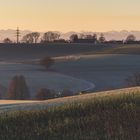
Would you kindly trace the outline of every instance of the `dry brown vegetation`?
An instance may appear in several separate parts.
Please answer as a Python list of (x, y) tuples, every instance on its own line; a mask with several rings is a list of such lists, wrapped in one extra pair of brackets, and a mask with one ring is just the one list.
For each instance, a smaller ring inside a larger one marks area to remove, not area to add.
[(40, 64), (46, 68), (47, 69), (51, 67), (54, 63), (55, 62), (52, 58), (47, 56), (48, 57), (45, 57), (40, 60)]
[[(109, 94), (101, 95), (100, 94), (92, 95), (95, 98), (91, 98), (89, 94), (90, 98), (81, 98), (78, 95), (78, 100), (75, 102), (70, 102), (64, 105), (59, 106), (54, 108), (46, 109), (38, 111), (23, 111), (19, 112), (19, 111), (3, 114), (1, 114), (0, 119), (0, 131), (2, 135), (0, 135), (0, 139), (11, 140), (40, 140), (38, 139), (45, 140), (47, 139), (52, 140), (111, 140), (119, 139), (124, 140), (139, 140), (140, 134), (140, 96), (139, 92), (132, 92), (132, 89), (123, 90), (117, 92), (120, 94), (115, 93), (111, 94), (112, 91), (109, 92)], [(127, 91), (126, 93), (122, 91)], [(85, 97), (87, 95), (82, 95)], [(136, 90), (140, 88), (136, 88)]]

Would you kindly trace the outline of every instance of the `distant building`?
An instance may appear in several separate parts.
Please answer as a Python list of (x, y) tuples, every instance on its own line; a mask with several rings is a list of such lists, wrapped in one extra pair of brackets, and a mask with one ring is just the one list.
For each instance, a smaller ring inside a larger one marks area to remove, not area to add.
[(78, 39), (72, 42), (73, 43), (90, 43), (97, 44), (97, 40), (95, 39)]
[(122, 40), (112, 40), (104, 42), (106, 44), (124, 44), (124, 41)]

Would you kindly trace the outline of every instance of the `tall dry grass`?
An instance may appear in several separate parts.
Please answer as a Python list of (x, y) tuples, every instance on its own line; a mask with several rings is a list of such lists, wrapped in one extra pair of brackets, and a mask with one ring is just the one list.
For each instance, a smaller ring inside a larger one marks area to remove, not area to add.
[(84, 101), (80, 101), (80, 100), (75, 103), (70, 103), (64, 106), (53, 108), (48, 109), (50, 110), (30, 111), (20, 111), (9, 113), (1, 114), (0, 119), (0, 140), (139, 140), (140, 136), (140, 95), (137, 91), (137, 93), (124, 94), (117, 96), (106, 96), (102, 98), (98, 97), (93, 99), (89, 99)]

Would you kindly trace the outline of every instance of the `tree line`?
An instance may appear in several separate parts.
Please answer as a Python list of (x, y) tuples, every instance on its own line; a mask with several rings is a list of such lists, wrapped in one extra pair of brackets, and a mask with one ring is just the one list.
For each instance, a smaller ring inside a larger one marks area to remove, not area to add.
[[(38, 32), (35, 32), (29, 33), (25, 35), (21, 38), (20, 43), (34, 44), (39, 43), (48, 43), (52, 42), (65, 43), (95, 43), (93, 44), (102, 43), (115, 43), (117, 42), (130, 44), (131, 43), (135, 43), (139, 42), (140, 44), (140, 41), (138, 41), (136, 40), (136, 36), (132, 34), (128, 35), (125, 40), (119, 40), (121, 41), (113, 40), (107, 41), (103, 33), (102, 32), (98, 38), (97, 34), (92, 34), (94, 35), (88, 34), (84, 34), (82, 33), (78, 35), (79, 34), (73, 34), (69, 37), (70, 38), (66, 40), (62, 38), (61, 39), (61, 34), (58, 32), (54, 32), (50, 31), (45, 33), (41, 36), (42, 35)], [(10, 38), (5, 38), (3, 41), (3, 43), (9, 44), (14, 43)]]

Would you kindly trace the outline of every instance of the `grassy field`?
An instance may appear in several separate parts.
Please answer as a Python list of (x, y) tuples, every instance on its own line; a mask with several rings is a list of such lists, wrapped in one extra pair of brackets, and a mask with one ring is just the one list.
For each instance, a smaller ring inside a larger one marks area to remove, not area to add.
[(87, 55), (96, 54), (132, 54), (139, 55), (140, 53), (140, 45), (138, 44), (125, 44), (121, 45), (117, 45), (113, 47), (113, 46), (109, 48), (108, 46), (106, 49), (99, 50), (101, 49), (95, 50), (97, 51), (93, 51), (82, 53)]
[[(62, 98), (39, 102), (27, 101), (1, 101), (0, 106), (0, 140), (139, 140), (140, 136), (140, 87), (134, 87), (136, 88), (131, 88), (112, 91), (107, 91)], [(1, 73), (0, 75), (2, 84), (7, 83), (3, 78), (10, 76), (10, 74), (14, 76), (17, 72), (20, 73), (26, 74), (28, 83), (28, 79), (37, 83), (33, 86), (39, 85), (45, 87), (46, 85), (46, 78), (51, 84), (51, 80), (59, 86), (57, 83), (58, 80), (61, 85), (67, 84), (66, 79), (68, 79), (68, 85), (73, 86), (69, 88), (87, 88), (80, 84), (78, 79), (82, 79), (95, 83), (96, 87), (100, 89), (103, 85), (107, 87), (111, 84), (115, 87), (117, 86), (121, 73), (124, 81), (125, 77), (126, 76), (134, 72), (139, 72), (139, 55), (133, 55), (135, 54), (139, 54), (140, 46), (136, 45), (113, 46), (109, 45), (101, 46), (89, 44), (55, 44), (39, 45), (41, 44), (32, 45), (4, 46), (1, 43), (0, 48), (0, 59), (3, 64), (0, 65)], [(47, 55), (57, 58), (59, 58), (71, 55), (81, 57), (67, 62), (63, 61), (59, 61), (51, 68), (56, 72), (48, 72), (40, 70), (35, 64), (32, 68), (29, 64), (26, 70), (25, 67), (26, 63), (19, 63), (22, 62), (29, 62), (37, 60)], [(73, 77), (62, 75), (64, 73)], [(59, 79), (64, 79), (60, 82), (56, 77)], [(38, 81), (41, 77), (42, 82)], [(73, 84), (75, 80), (77, 84)], [(16, 62), (16, 65), (11, 64)], [(48, 77), (52, 74), (51, 78)], [(105, 85), (110, 81), (108, 85)]]
[[(95, 84), (96, 86), (94, 89), (94, 91), (102, 91), (106, 90), (119, 88), (123, 88), (127, 86), (125, 80), (126, 78), (134, 73), (136, 73), (140, 72), (140, 64), (139, 66), (140, 60), (140, 55), (112, 54), (98, 54), (94, 55), (77, 55), (69, 57), (69, 59), (64, 61), (64, 60), (55, 63), (52, 68), (57, 72), (57, 71), (63, 73), (67, 75), (71, 75), (71, 76), (89, 81)], [(62, 57), (59, 58), (62, 59)]]
[(26, 60), (39, 59), (45, 57), (46, 55), (51, 57), (62, 56), (83, 53), (87, 52), (91, 52), (91, 51), (95, 53), (100, 50), (101, 51), (112, 48), (113, 46), (113, 48), (118, 45), (104, 45), (98, 44), (100, 45), (95, 45), (92, 43), (83, 44), (77, 43), (79, 44), (65, 43), (50, 43), (46, 44), (10, 44), (0, 44), (0, 60), (11, 61), (21, 61)]
[[(98, 44), (97, 45), (91, 44), (74, 44), (68, 43), (70, 44), (54, 43), (55, 44), (49, 43), (51, 44), (17, 44), (19, 45), (13, 44), (0, 44), (0, 89), (0, 97), (4, 98), (9, 81), (11, 78), (18, 74), (24, 75), (27, 80), (27, 83), (30, 89), (33, 98), (41, 88), (47, 88), (54, 89), (58, 91), (65, 89), (70, 89), (76, 92), (82, 91), (90, 88), (92, 83), (95, 85), (94, 91), (100, 91), (119, 88), (122, 88), (126, 86), (125, 79), (131, 74), (139, 72), (140, 66), (138, 65), (140, 61), (140, 56), (134, 54), (138, 53), (140, 49), (140, 45), (125, 45), (103, 44), (104, 45)], [(73, 56), (77, 58), (69, 61), (61, 62), (56, 62), (52, 69), (53, 69), (53, 73), (42, 71), (42, 67), (39, 65), (31, 65), (45, 56), (51, 56), (57, 58), (67, 58)], [(65, 79), (65, 82), (61, 81), (60, 79)]]
[[(112, 91), (93, 95), (85, 95), (75, 97), (78, 99), (74, 101), (74, 96), (68, 99), (72, 102), (68, 102), (63, 105), (53, 107), (40, 110), (17, 111), (6, 113), (1, 113), (0, 118), (0, 139), (3, 140), (64, 140), (139, 140), (140, 136), (140, 95), (139, 88), (134, 89), (128, 89), (116, 91)], [(59, 100), (64, 100), (69, 98), (58, 99)]]

